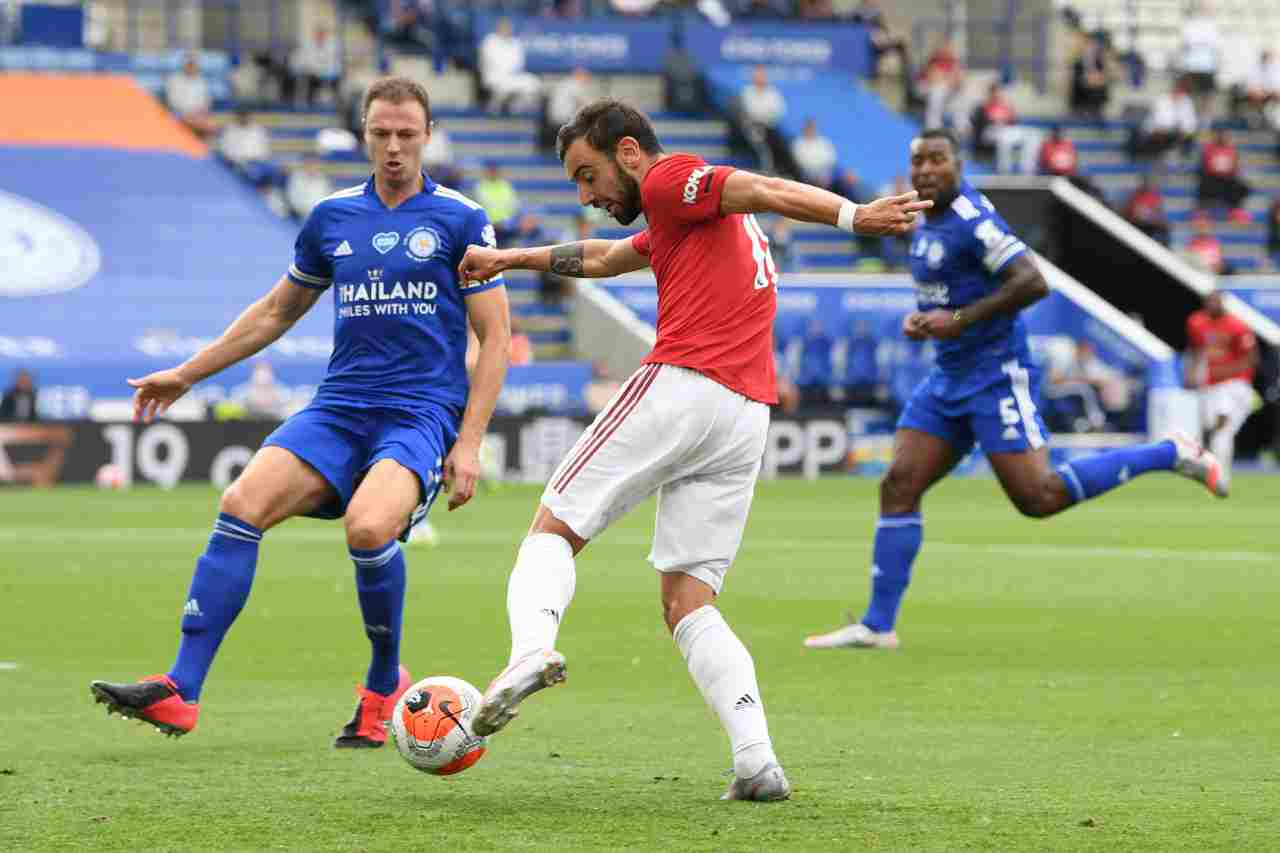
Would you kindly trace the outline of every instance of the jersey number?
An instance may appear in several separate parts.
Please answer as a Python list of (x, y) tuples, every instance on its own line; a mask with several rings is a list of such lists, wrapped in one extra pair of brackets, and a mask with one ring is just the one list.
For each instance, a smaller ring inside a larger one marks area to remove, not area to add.
[(777, 271), (769, 249), (769, 241), (753, 214), (747, 214), (742, 220), (751, 244), (752, 253), (756, 268), (756, 273), (754, 279), (754, 289), (764, 289), (777, 284)]

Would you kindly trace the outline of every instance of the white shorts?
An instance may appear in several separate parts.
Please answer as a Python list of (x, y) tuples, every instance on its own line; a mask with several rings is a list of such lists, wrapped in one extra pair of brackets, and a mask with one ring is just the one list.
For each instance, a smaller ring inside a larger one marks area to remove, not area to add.
[(1209, 386), (1201, 390), (1201, 402), (1202, 424), (1204, 429), (1212, 429), (1220, 416), (1226, 418), (1225, 428), (1232, 436), (1238, 431), (1252, 411), (1254, 404), (1254, 391), (1251, 384), (1241, 379), (1232, 379)]
[(551, 477), (542, 496), (542, 504), (583, 539), (591, 539), (656, 491), (658, 499), (653, 542), (649, 560), (659, 572), (682, 572), (702, 580), (719, 593), (726, 572), (740, 546), (763, 455), (770, 417), (767, 405), (742, 396), (698, 372), (680, 366), (644, 365), (628, 380), (589, 427)]

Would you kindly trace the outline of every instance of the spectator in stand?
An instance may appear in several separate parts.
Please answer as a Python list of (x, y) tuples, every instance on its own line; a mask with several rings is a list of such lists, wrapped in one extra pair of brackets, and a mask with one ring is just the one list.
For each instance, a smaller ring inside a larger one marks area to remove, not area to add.
[(1248, 224), (1253, 220), (1242, 205), (1252, 189), (1239, 175), (1239, 153), (1226, 130), (1217, 129), (1211, 141), (1203, 146), (1199, 173), (1198, 202), (1202, 208), (1227, 207), (1231, 220), (1239, 224)]
[(285, 199), (290, 213), (299, 220), (304, 220), (310, 213), (314, 206), (333, 192), (332, 184), (329, 177), (322, 171), (320, 159), (309, 157), (303, 161), (301, 168), (296, 168), (290, 172), (285, 191)]
[(1170, 230), (1164, 207), (1164, 199), (1158, 187), (1149, 175), (1143, 175), (1139, 185), (1124, 206), (1123, 215), (1126, 220), (1148, 236), (1165, 246), (1170, 244)]
[(335, 102), (341, 73), (341, 47), (327, 27), (319, 26), (312, 31), (312, 35), (298, 44), (289, 56), (289, 74), (286, 78), (286, 89), (283, 95), (286, 101), (312, 106), (316, 104), (318, 93), (327, 89)]
[(281, 420), (288, 416), (291, 403), (288, 389), (275, 380), (273, 369), (269, 361), (261, 360), (254, 363), (251, 373), (250, 380), (245, 389), (243, 403), (246, 415), (251, 418), (265, 420)]
[(881, 60), (888, 54), (894, 54), (898, 56), (902, 74), (907, 75), (909, 67), (905, 40), (889, 31), (884, 19), (883, 11), (879, 0), (863, 0), (852, 12), (851, 19), (867, 28), (873, 53), (873, 76), (879, 76)]
[(1073, 62), (1070, 101), (1070, 109), (1076, 114), (1095, 119), (1100, 119), (1109, 95), (1111, 73), (1106, 42), (1102, 35), (1096, 33), (1088, 36), (1079, 54)]
[(598, 96), (593, 78), (585, 68), (579, 66), (568, 75), (553, 86), (546, 102), (540, 137), (540, 142), (545, 149), (554, 150), (556, 135), (562, 126), (569, 123), (580, 108), (590, 102)]
[(170, 75), (166, 80), (165, 95), (168, 106), (189, 129), (202, 139), (210, 138), (218, 129), (211, 116), (212, 98), (207, 82), (201, 74), (195, 56), (188, 56), (185, 60), (182, 69)]
[(431, 54), (436, 53), (438, 45), (435, 29), (437, 21), (434, 0), (389, 0), (386, 4), (381, 29), (388, 40), (399, 46)]
[(810, 184), (826, 189), (832, 188), (835, 180), (834, 170), (836, 165), (837, 153), (834, 145), (829, 138), (819, 133), (815, 119), (811, 117), (805, 120), (801, 134), (792, 144), (792, 154), (797, 166), (802, 180)]
[(520, 207), (519, 195), (510, 180), (503, 174), (500, 164), (495, 161), (490, 161), (485, 164), (483, 176), (476, 183), (473, 194), (475, 199), (485, 210), (495, 229), (499, 243), (506, 243), (509, 239), (518, 223), (514, 221)]
[(0, 401), (0, 422), (31, 422), (38, 420), (37, 403), (37, 393), (32, 376), (26, 369), (19, 369), (15, 375), (13, 385), (5, 391)]
[(218, 142), (218, 153), (252, 184), (260, 190), (267, 190), (281, 180), (280, 170), (271, 161), (271, 147), (270, 136), (266, 129), (252, 120), (251, 114), (247, 109), (241, 108), (236, 110), (233, 120), (222, 130)]
[(1137, 134), (1131, 147), (1136, 156), (1160, 156), (1176, 148), (1185, 156), (1191, 153), (1198, 127), (1198, 119), (1194, 104), (1188, 93), (1185, 82), (1179, 81), (1171, 92), (1157, 98), (1147, 119)]
[(1038, 159), (1040, 172), (1047, 175), (1070, 177), (1077, 175), (1078, 161), (1078, 154), (1074, 143), (1064, 135), (1061, 125), (1056, 125), (1051, 129), (1049, 137), (1041, 145)]
[(1251, 127), (1260, 127), (1268, 123), (1268, 113), (1275, 112), (1280, 113), (1280, 62), (1276, 61), (1274, 52), (1265, 49), (1258, 57), (1258, 63), (1249, 71), (1249, 75), (1232, 89), (1232, 100), (1238, 115), (1248, 121)]
[(976, 151), (989, 155), (994, 150), (997, 170), (1004, 175), (1014, 172), (1015, 158), (1022, 174), (1035, 174), (1043, 133), (1034, 127), (1017, 124), (1015, 111), (998, 83), (992, 83), (988, 91), (987, 99), (975, 109), (971, 119)]
[(1106, 204), (1107, 200), (1099, 188), (1088, 178), (1078, 173), (1078, 155), (1074, 142), (1064, 135), (1061, 125), (1054, 125), (1049, 136), (1041, 145), (1038, 158), (1038, 166), (1041, 174), (1057, 176), (1067, 178), (1073, 185)]
[(948, 37), (929, 56), (920, 75), (919, 83), (926, 105), (924, 125), (929, 128), (944, 126), (946, 119), (950, 117), (958, 132), (966, 136), (969, 128), (961, 103), (963, 94), (964, 70), (959, 60), (954, 41)]
[(766, 68), (757, 65), (752, 71), (752, 82), (740, 92), (738, 102), (743, 132), (761, 163), (761, 169), (766, 172), (795, 175), (797, 171), (787, 143), (778, 126), (786, 111), (786, 102), (781, 92), (769, 82)]
[(423, 149), (423, 163), (426, 170), (436, 183), (455, 188), (462, 182), (462, 173), (455, 161), (451, 137), (445, 128), (433, 126), (429, 139)]
[(1201, 1), (1193, 0), (1188, 9), (1188, 15), (1182, 26), (1180, 68), (1187, 81), (1189, 92), (1196, 101), (1197, 114), (1208, 126), (1212, 117), (1212, 96), (1216, 87), (1216, 77), (1221, 59), (1222, 40), (1215, 20)]
[(517, 108), (529, 109), (535, 106), (542, 91), (537, 77), (525, 70), (526, 62), (525, 50), (521, 41), (514, 37), (511, 20), (505, 17), (498, 20), (494, 30), (481, 41), (478, 54), (479, 75), (483, 87), (488, 90), (490, 108), (500, 113), (506, 114)]
[(1196, 214), (1192, 220), (1194, 235), (1187, 245), (1183, 254), (1192, 265), (1205, 272), (1216, 275), (1227, 275), (1229, 270), (1225, 260), (1222, 244), (1214, 233), (1211, 221), (1207, 216)]
[(767, 233), (771, 256), (779, 273), (794, 272), (798, 267), (798, 257), (796, 252), (794, 236), (790, 220), (784, 217), (776, 217), (769, 227)]
[[(1108, 413), (1114, 417), (1121, 415), (1128, 409), (1132, 395), (1132, 385), (1123, 373), (1100, 359), (1090, 341), (1082, 338), (1076, 342), (1071, 360), (1060, 367), (1051, 367), (1044, 391), (1046, 398), (1069, 405), (1073, 429), (1077, 432), (1102, 431), (1108, 425)], [(1074, 406), (1066, 402), (1075, 400)]]
[(702, 72), (698, 64), (685, 46), (682, 34), (678, 31), (673, 37), (672, 45), (664, 60), (663, 71), (663, 95), (664, 107), (667, 111), (696, 114), (703, 112), (706, 107), (706, 91)]

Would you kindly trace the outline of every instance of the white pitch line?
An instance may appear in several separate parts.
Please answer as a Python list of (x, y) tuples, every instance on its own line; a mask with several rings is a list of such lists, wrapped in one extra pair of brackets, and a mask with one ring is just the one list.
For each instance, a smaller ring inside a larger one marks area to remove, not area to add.
[(0, 661), (0, 671), (11, 671), (19, 669), (20, 665), (16, 662), (4, 661)]
[[(1111, 546), (1054, 545), (1027, 543), (961, 543), (926, 540), (923, 552), (969, 553), (1038, 558), (1068, 557), (1075, 558), (1108, 557), (1150, 561), (1280, 563), (1280, 550), (1190, 550)], [(125, 528), (71, 529), (52, 527), (0, 528), (0, 542), (72, 544), (102, 542), (200, 542), (209, 536), (208, 528)], [(871, 543), (869, 539), (780, 539), (754, 535), (749, 530), (742, 549), (747, 552), (770, 551), (805, 552), (865, 550)], [(272, 543), (281, 542), (333, 544), (342, 547), (341, 527), (312, 526), (272, 530), (263, 541), (269, 552)], [(442, 547), (452, 545), (486, 545), (518, 547), (521, 537), (519, 531), (490, 529), (465, 531), (441, 531)], [(608, 533), (592, 544), (592, 548), (648, 548), (653, 540), (647, 536)]]

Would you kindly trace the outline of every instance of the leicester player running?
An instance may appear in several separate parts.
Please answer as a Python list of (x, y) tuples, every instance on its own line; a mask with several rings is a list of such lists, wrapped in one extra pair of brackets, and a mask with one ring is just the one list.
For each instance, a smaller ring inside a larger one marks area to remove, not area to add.
[[(450, 510), (470, 500), (479, 472), (479, 449), (506, 372), (510, 333), (507, 297), (500, 277), (468, 281), (460, 280), (456, 268), (468, 245), (495, 243), (485, 210), (462, 194), (434, 183), (422, 171), (422, 151), (431, 133), (427, 91), (408, 78), (376, 80), (364, 100), (365, 140), (374, 170), (369, 181), (321, 200), (302, 227), (290, 269), (264, 298), (250, 306), (221, 336), (182, 365), (135, 380), (135, 415), (146, 420), (162, 413), (192, 385), (263, 349), (281, 336), (332, 287), (335, 308), (334, 347), (327, 374), (311, 404), (271, 433), (239, 478), (224, 492), (212, 536), (197, 563), (183, 610), (181, 646), (171, 670), (133, 683), (92, 682), (94, 696), (113, 710), (151, 723), (168, 734), (187, 734), (197, 725), (201, 690), (218, 647), (249, 596), (263, 532), (296, 515), (343, 519), (371, 658), (354, 716), (334, 744), (340, 747), (378, 747), (386, 740), (383, 725), (409, 678), (399, 662), (406, 565), (397, 538), (428, 511), (442, 484), (450, 491)], [(477, 362), (469, 384), (465, 363), (468, 319), (480, 341)]]
[(785, 800), (791, 789), (774, 753), (751, 655), (713, 604), (740, 544), (765, 444), (770, 405), (776, 401), (772, 339), (777, 277), (766, 237), (752, 214), (766, 212), (870, 234), (905, 233), (924, 204), (908, 194), (860, 206), (818, 188), (706, 163), (693, 155), (664, 153), (647, 117), (621, 101), (603, 100), (587, 105), (558, 133), (558, 153), (583, 205), (603, 209), (625, 226), (644, 212), (648, 228), (631, 238), (511, 250), (471, 247), (462, 262), (463, 276), (480, 282), (511, 268), (556, 272), (577, 277), (604, 277), (651, 267), (658, 282), (657, 340), (652, 352), (580, 439), (548, 483), (510, 578), (507, 599), (512, 638), (509, 666), (490, 685), (473, 727), (478, 734), (490, 734), (508, 724), (525, 696), (564, 679), (564, 658), (553, 647), (576, 586), (574, 557), (606, 527), (656, 491), (658, 506), (650, 561), (661, 574), (661, 595), (667, 624), (693, 678), (730, 736), (735, 777), (725, 799)]
[(1020, 513), (1037, 519), (1051, 516), (1151, 471), (1173, 471), (1200, 482), (1221, 497), (1227, 494), (1218, 463), (1210, 453), (1180, 437), (1077, 458), (1055, 469), (1049, 466), (1048, 433), (1031, 397), (1038, 375), (1030, 360), (1025, 328), (1018, 313), (1048, 294), (1048, 286), (1026, 249), (985, 197), (964, 180), (955, 137), (947, 130), (928, 130), (911, 142), (910, 169), (913, 187), (934, 205), (912, 238), (910, 260), (920, 310), (904, 319), (903, 333), (912, 339), (937, 339), (937, 364), (906, 405), (898, 424), (893, 460), (880, 488), (880, 513), (873, 543), (871, 601), (862, 619), (851, 625), (805, 640), (810, 648), (893, 648), (899, 645), (894, 623), (922, 542), (921, 500), (926, 490), (949, 472), (977, 441), (1006, 493)]

